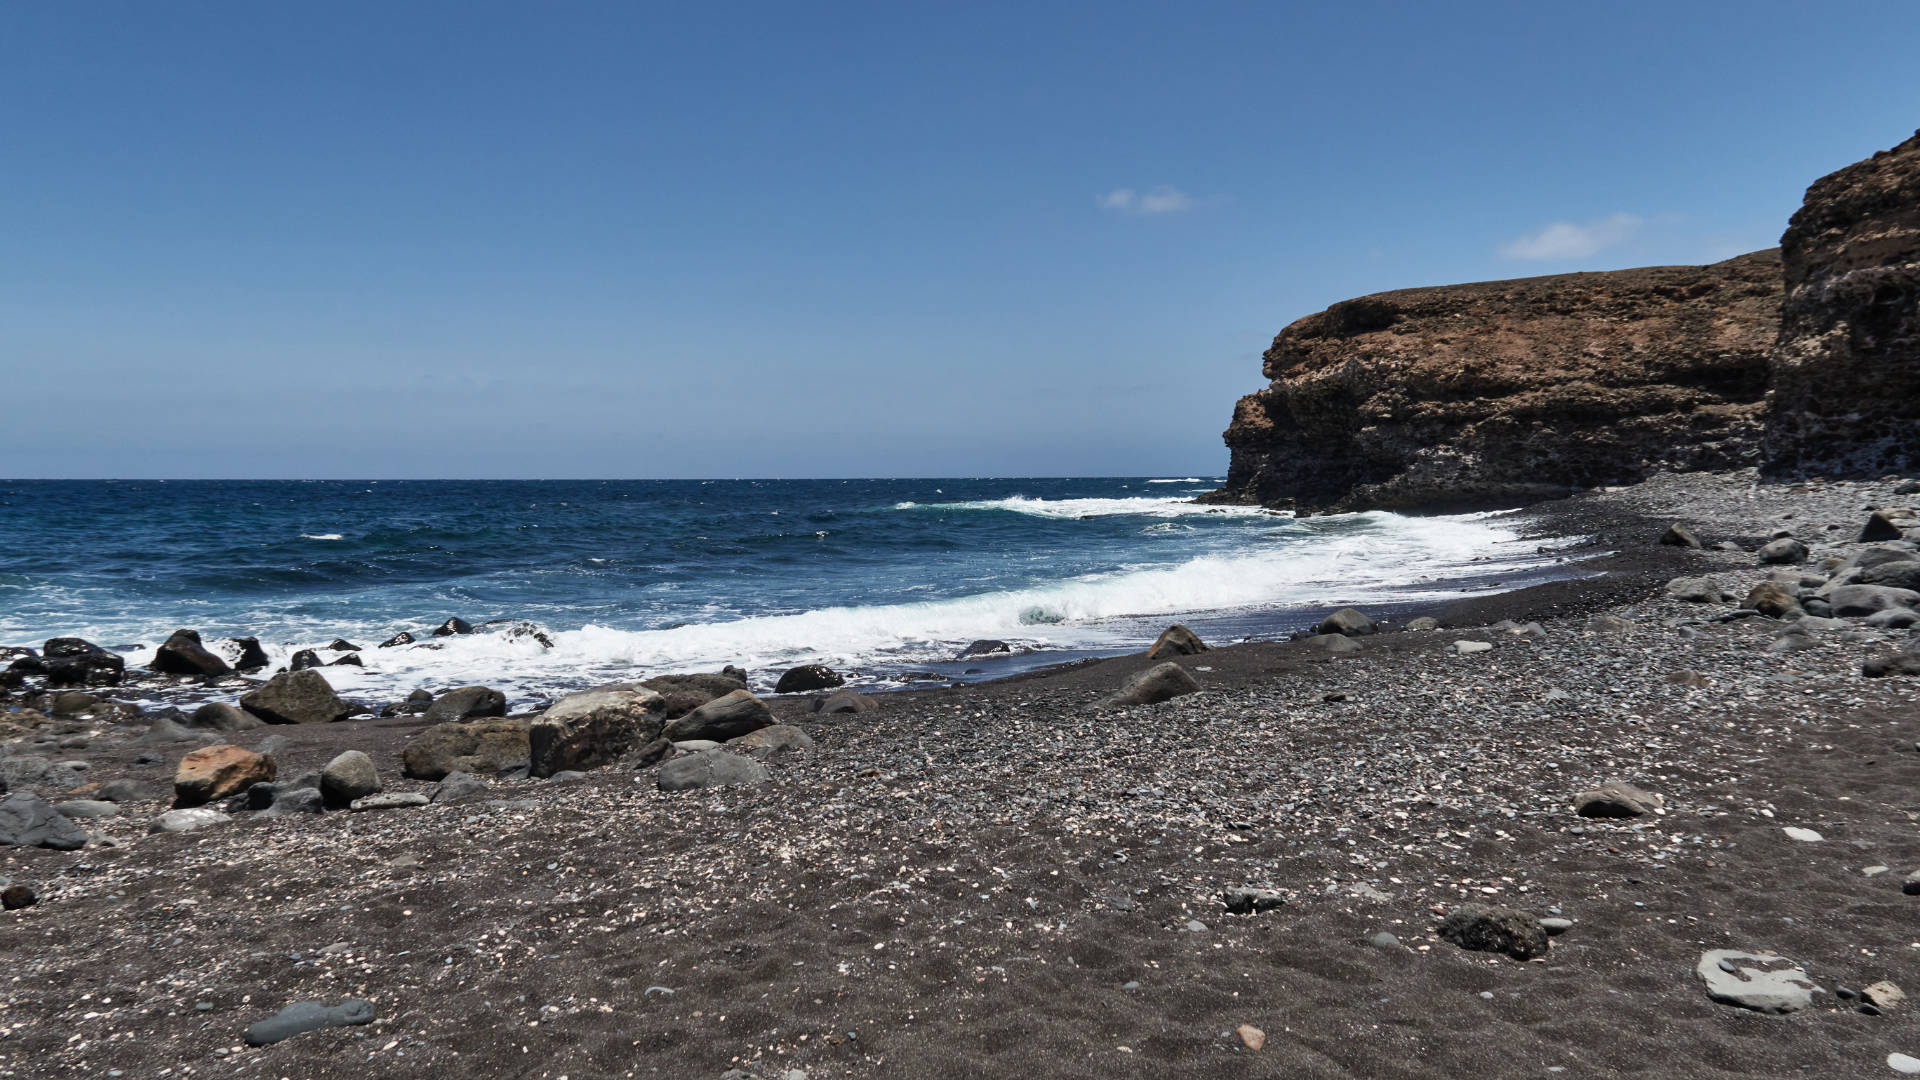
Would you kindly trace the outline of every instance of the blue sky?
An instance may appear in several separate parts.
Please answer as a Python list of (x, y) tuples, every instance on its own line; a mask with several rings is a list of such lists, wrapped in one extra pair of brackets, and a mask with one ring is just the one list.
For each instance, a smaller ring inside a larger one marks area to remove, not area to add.
[(11, 476), (502, 477), (1219, 474), (1232, 401), (1260, 384), (1258, 354), (1285, 323), (1347, 296), (1414, 285), (1721, 258), (1773, 244), (1810, 180), (1908, 137), (1920, 123), (1920, 3), (1059, 4), (211, 3), (0, 3), (0, 471)]

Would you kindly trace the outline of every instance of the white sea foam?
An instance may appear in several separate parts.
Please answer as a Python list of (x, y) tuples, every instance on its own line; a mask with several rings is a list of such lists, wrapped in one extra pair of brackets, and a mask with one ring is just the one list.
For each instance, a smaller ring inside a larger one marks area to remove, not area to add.
[[(1504, 524), (1479, 515), (1415, 519), (1381, 513), (1287, 525), (1294, 542), (1202, 555), (1178, 564), (1093, 574), (1026, 588), (912, 603), (824, 609), (784, 615), (717, 619), (651, 631), (595, 625), (548, 632), (551, 650), (529, 637), (487, 632), (432, 640), (431, 647), (368, 648), (360, 654), (366, 667), (328, 667), (324, 673), (342, 694), (366, 701), (395, 700), (416, 687), (439, 689), (478, 682), (504, 689), (519, 707), (552, 693), (593, 683), (739, 664), (754, 672), (757, 689), (767, 689), (782, 669), (804, 662), (823, 662), (855, 673), (949, 660), (970, 640), (993, 637), (1033, 649), (1109, 649), (1137, 645), (1143, 620), (1152, 628), (1173, 617), (1286, 608), (1413, 601), (1457, 595), (1450, 582), (1467, 575), (1500, 575), (1542, 564), (1538, 540), (1522, 540)], [(391, 629), (335, 627), (315, 632), (309, 647), (340, 633), (384, 634)], [(268, 645), (278, 667), (298, 645)], [(150, 653), (128, 657), (131, 666), (150, 661)]]
[(301, 534), (301, 539), (321, 541), (338, 541), (344, 539), (343, 534), (335, 533), (328, 533), (324, 534)]
[(1175, 483), (1196, 484), (1205, 482), (1201, 478), (1195, 477), (1189, 477), (1187, 478), (1173, 478), (1151, 479), (1144, 482), (1151, 484), (1171, 484)]
[(1013, 512), (1056, 519), (1074, 519), (1116, 516), (1142, 516), (1167, 518), (1193, 515), (1252, 516), (1287, 516), (1260, 507), (1236, 505), (1218, 506), (1197, 504), (1185, 499), (1152, 497), (1058, 499), (1049, 500), (1015, 495), (1003, 499), (931, 504), (899, 503), (895, 508), (934, 511), (976, 510)]

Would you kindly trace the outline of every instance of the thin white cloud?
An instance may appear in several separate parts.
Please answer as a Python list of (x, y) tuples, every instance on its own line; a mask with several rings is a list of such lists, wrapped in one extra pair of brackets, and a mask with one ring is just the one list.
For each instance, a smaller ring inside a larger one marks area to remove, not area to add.
[(1642, 217), (1626, 213), (1617, 213), (1608, 217), (1585, 223), (1556, 222), (1502, 245), (1499, 252), (1505, 258), (1517, 260), (1561, 260), (1585, 258), (1629, 240), (1644, 224)]
[(1096, 197), (1096, 203), (1101, 209), (1122, 213), (1152, 215), (1182, 212), (1192, 208), (1194, 204), (1193, 198), (1171, 186), (1162, 186), (1144, 191), (1127, 188), (1118, 188)]

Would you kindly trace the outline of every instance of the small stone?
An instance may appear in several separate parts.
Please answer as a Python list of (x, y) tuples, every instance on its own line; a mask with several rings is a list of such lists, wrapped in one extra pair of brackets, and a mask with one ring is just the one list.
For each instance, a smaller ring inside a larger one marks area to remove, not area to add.
[(1825, 839), (1820, 833), (1814, 830), (1801, 827), (1787, 826), (1781, 830), (1791, 839), (1801, 842), (1821, 842)]
[(1395, 935), (1386, 931), (1380, 931), (1369, 938), (1369, 944), (1374, 947), (1386, 950), (1401, 950), (1403, 946), (1399, 938)]
[(1888, 1055), (1886, 1060), (1889, 1067), (1899, 1073), (1911, 1075), (1920, 1075), (1920, 1058), (1897, 1052), (1893, 1052)]
[(1467, 640), (1458, 640), (1453, 643), (1453, 647), (1459, 655), (1467, 655), (1491, 651), (1494, 647), (1491, 642)]
[(1900, 1005), (1906, 1000), (1906, 995), (1897, 985), (1890, 981), (1883, 980), (1867, 986), (1861, 991), (1861, 996), (1865, 1001), (1882, 1009), (1890, 1009)]
[(334, 757), (321, 772), (320, 790), (327, 805), (331, 807), (345, 807), (357, 800), (381, 792), (382, 786), (372, 759), (360, 750), (347, 750)]
[(423, 793), (413, 792), (376, 794), (353, 800), (349, 808), (355, 812), (365, 812), (409, 808), (427, 805), (430, 801), (429, 796)]
[(1696, 970), (1712, 1000), (1761, 1012), (1781, 1014), (1803, 1010), (1810, 1006), (1815, 985), (1805, 971), (1778, 955), (1727, 950), (1711, 950), (1702, 954)]
[(1907, 895), (1920, 895), (1920, 870), (1916, 870), (1905, 877), (1902, 886), (1903, 893)]
[(1246, 887), (1230, 887), (1223, 891), (1222, 902), (1228, 912), (1238, 914), (1254, 914), (1277, 909), (1285, 904), (1285, 897), (1275, 891)]
[(1198, 920), (1191, 920), (1185, 924), (1184, 929), (1188, 932), (1198, 933), (1207, 932), (1209, 928), (1205, 923)]
[(197, 807), (171, 810), (158, 816), (149, 824), (149, 832), (154, 834), (183, 832), (228, 822), (232, 819), (222, 811), (209, 807)]
[(1572, 920), (1559, 917), (1542, 918), (1539, 923), (1549, 936), (1559, 936), (1572, 929), (1574, 924)]
[(1266, 1034), (1260, 1029), (1248, 1024), (1241, 1024), (1236, 1029), (1236, 1033), (1248, 1050), (1257, 1052), (1263, 1049), (1266, 1041)]
[(39, 896), (31, 886), (24, 884), (13, 884), (0, 891), (0, 906), (9, 911), (22, 909), (32, 906), (38, 902)]
[(1575, 795), (1574, 808), (1580, 816), (1590, 818), (1631, 818), (1657, 812), (1664, 806), (1664, 798), (1620, 780), (1608, 780), (1595, 789)]
[(1703, 544), (1689, 526), (1677, 522), (1670, 525), (1660, 538), (1659, 543), (1663, 545), (1684, 547), (1698, 550), (1703, 548)]

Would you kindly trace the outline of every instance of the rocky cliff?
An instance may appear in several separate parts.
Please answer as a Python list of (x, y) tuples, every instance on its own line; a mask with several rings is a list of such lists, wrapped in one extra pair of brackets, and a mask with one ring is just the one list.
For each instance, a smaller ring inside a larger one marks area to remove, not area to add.
[(1661, 267), (1394, 291), (1341, 302), (1284, 328), (1263, 358), (1268, 387), (1241, 400), (1225, 437), (1232, 453), (1228, 481), (1211, 499), (1309, 509), (1442, 508), (1512, 504), (1591, 486), (1632, 482), (1659, 468), (1732, 468), (1758, 463), (1769, 353), (1777, 336), (1782, 287), (1779, 253), (1769, 250), (1702, 267)]
[(1770, 468), (1775, 472), (1868, 476), (1920, 467), (1920, 132), (1914, 138), (1814, 182), (1782, 239), (1786, 290), (1781, 331), (1772, 357), (1773, 405), (1766, 437)]

